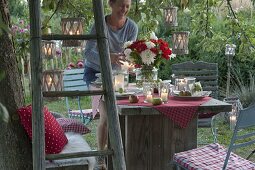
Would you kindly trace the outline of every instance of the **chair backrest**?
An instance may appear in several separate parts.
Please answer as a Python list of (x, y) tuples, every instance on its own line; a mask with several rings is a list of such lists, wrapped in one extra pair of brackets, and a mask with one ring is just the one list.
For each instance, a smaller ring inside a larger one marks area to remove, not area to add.
[[(231, 151), (235, 149), (247, 146), (255, 143), (255, 132), (254, 128), (251, 128), (255, 126), (255, 104), (245, 109), (240, 110), (239, 113), (233, 135), (229, 146), (228, 151), (224, 164), (223, 170), (225, 170), (227, 166), (228, 161), (230, 156)], [(247, 128), (250, 128), (249, 131), (248, 130), (246, 131)]]
[(75, 90), (83, 91), (88, 90), (87, 86), (83, 79), (84, 71), (84, 69), (68, 69), (70, 70), (65, 70), (63, 74), (63, 83), (64, 91), (77, 91)]
[(196, 81), (200, 81), (204, 91), (212, 91), (211, 97), (218, 98), (218, 88), (219, 90), (218, 83), (218, 64), (216, 63), (209, 63), (201, 61), (195, 62), (189, 61), (187, 62), (186, 62), (175, 64), (172, 65), (172, 74), (173, 74), (178, 77), (195, 77), (196, 79)]

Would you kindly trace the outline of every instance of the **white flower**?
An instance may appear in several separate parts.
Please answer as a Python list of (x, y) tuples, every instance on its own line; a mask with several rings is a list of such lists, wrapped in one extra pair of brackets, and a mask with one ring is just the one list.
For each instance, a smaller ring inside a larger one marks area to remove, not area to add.
[(154, 48), (155, 46), (155, 44), (153, 42), (149, 41), (150, 42), (145, 42), (146, 45), (148, 49)]
[(158, 40), (157, 35), (156, 37), (155, 32), (151, 32), (150, 37), (150, 39), (153, 39)]
[(132, 51), (132, 50), (128, 48), (124, 50), (124, 53), (126, 57), (126, 59), (132, 62), (133, 62), (133, 60), (131, 56), (130, 55)]
[(155, 57), (156, 56), (151, 50), (147, 49), (144, 51), (142, 51), (140, 55), (141, 55), (142, 61), (144, 64), (149, 65), (154, 63)]
[(127, 48), (129, 46), (134, 42), (132, 41), (128, 41), (124, 43), (123, 48)]

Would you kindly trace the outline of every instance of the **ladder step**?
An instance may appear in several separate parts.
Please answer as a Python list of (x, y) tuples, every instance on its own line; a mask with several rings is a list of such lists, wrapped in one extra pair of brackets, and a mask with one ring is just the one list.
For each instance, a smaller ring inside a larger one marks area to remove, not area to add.
[(91, 90), (89, 91), (44, 91), (43, 93), (43, 97), (68, 97), (83, 96), (92, 96), (99, 95), (103, 95), (106, 93), (102, 90)]
[(103, 156), (112, 155), (113, 153), (113, 151), (108, 149), (109, 150), (93, 151), (80, 152), (70, 153), (54, 154), (50, 154), (46, 155), (46, 160), (51, 160), (66, 159), (77, 158), (84, 157), (99, 156)]
[(55, 34), (52, 34), (48, 35), (42, 35), (42, 40), (85, 40), (96, 39), (98, 38), (96, 34), (79, 35), (69, 35)]

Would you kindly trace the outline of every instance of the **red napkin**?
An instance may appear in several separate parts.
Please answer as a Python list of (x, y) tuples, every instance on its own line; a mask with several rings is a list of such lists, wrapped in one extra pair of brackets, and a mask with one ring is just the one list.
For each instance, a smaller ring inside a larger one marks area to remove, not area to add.
[(210, 100), (212, 98), (210, 97), (206, 97), (200, 100), (191, 101), (191, 100), (186, 101), (180, 100), (176, 100), (172, 98), (174, 97), (170, 97), (168, 103), (154, 106), (150, 103), (144, 103), (144, 98), (143, 96), (139, 96), (139, 102), (137, 103), (131, 103), (127, 100), (118, 100), (117, 103), (119, 105), (139, 106), (144, 106), (151, 107), (157, 110), (169, 118), (175, 123), (181, 127), (182, 128), (186, 128), (188, 124), (197, 113), (198, 106)]

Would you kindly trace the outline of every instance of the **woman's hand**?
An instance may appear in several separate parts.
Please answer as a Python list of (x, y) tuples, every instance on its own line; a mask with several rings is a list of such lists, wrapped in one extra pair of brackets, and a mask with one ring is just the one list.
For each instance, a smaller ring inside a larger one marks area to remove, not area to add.
[(110, 53), (110, 57), (112, 65), (113, 64), (122, 65), (125, 60), (126, 62), (125, 58), (125, 55), (122, 53)]

